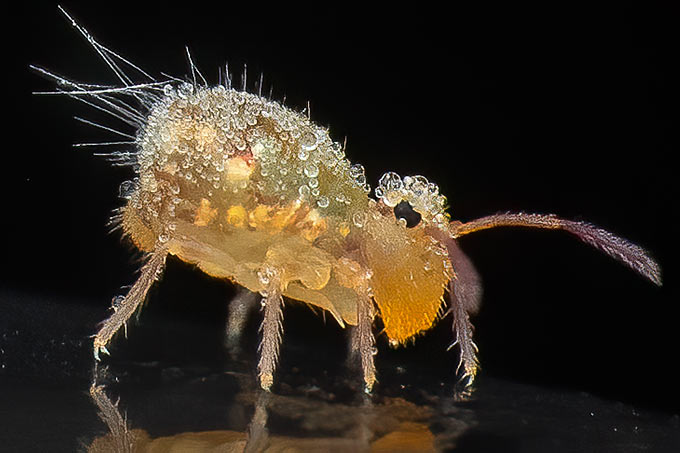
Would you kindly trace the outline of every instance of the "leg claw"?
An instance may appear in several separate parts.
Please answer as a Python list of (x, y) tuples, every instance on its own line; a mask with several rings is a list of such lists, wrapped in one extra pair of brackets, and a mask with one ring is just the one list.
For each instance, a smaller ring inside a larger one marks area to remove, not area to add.
[(374, 373), (372, 373), (368, 376), (364, 376), (364, 393), (369, 394), (371, 394), (373, 390), (374, 386), (377, 381), (377, 380)]
[(95, 343), (93, 354), (96, 361), (100, 361), (100, 352), (107, 355), (111, 355), (110, 354), (105, 345), (98, 345)]
[(260, 384), (261, 388), (267, 392), (271, 391), (271, 388), (273, 384), (273, 374), (269, 373), (264, 373), (259, 376)]

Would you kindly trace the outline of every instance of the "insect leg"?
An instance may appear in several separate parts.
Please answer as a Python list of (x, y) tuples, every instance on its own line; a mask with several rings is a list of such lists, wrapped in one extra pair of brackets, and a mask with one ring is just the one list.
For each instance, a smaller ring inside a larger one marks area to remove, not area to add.
[(375, 312), (370, 294), (364, 287), (359, 290), (360, 295), (360, 299), (357, 305), (357, 326), (352, 328), (350, 342), (350, 360), (353, 362), (360, 360), (363, 376), (366, 393), (371, 391), (376, 381), (376, 370), (374, 362), (375, 344), (375, 338), (373, 332), (373, 321), (375, 316)]
[(258, 299), (258, 295), (242, 287), (240, 287), (236, 296), (229, 302), (228, 315), (225, 337), (225, 343), (231, 354), (236, 354), (239, 352), (240, 342), (248, 317), (256, 306)]
[(151, 286), (160, 278), (166, 261), (167, 253), (165, 249), (155, 251), (149, 256), (148, 260), (141, 269), (140, 275), (125, 297), (109, 318), (103, 322), (102, 326), (94, 338), (94, 358), (99, 361), (99, 352), (108, 354), (107, 345), (115, 333), (125, 324), (145, 298)]
[(457, 345), (460, 351), (459, 361), (455, 373), (458, 380), (458, 386), (461, 390), (463, 395), (467, 394), (471, 389), (479, 367), (479, 363), (477, 359), (478, 349), (472, 338), (474, 327), (470, 321), (468, 312), (464, 310), (462, 302), (456, 297), (454, 287), (455, 285), (452, 280), (449, 287), (451, 303), (451, 311), (453, 318), (453, 324), (452, 328), (456, 340), (449, 347), (449, 349)]
[(454, 278), (450, 280), (449, 285), (450, 311), (453, 318), (453, 332), (456, 340), (449, 348), (457, 345), (460, 351), (459, 362), (456, 372), (458, 376), (462, 367), (462, 374), (459, 381), (463, 394), (469, 392), (478, 369), (477, 348), (472, 339), (473, 333), (473, 326), (469, 318), (469, 314), (475, 314), (479, 309), (482, 293), (480, 277), (469, 259), (460, 249), (454, 240), (449, 239), (445, 241), (455, 274)]
[(266, 267), (258, 273), (261, 282), (267, 289), (260, 291), (263, 297), (262, 304), (263, 319), (260, 328), (262, 336), (259, 351), (260, 356), (258, 366), (258, 375), (260, 382), (260, 386), (265, 390), (269, 391), (273, 383), (273, 377), (276, 369), (283, 330), (282, 322), (283, 318), (283, 303), (281, 283), (279, 272), (275, 269), (270, 267)]
[(518, 226), (548, 229), (561, 229), (573, 234), (581, 240), (621, 262), (659, 286), (662, 284), (660, 266), (649, 256), (645, 250), (638, 246), (605, 230), (588, 223), (562, 219), (550, 214), (507, 213), (483, 217), (466, 223), (452, 222), (449, 228), (451, 238), (455, 239), (463, 235), (486, 229), (504, 226)]

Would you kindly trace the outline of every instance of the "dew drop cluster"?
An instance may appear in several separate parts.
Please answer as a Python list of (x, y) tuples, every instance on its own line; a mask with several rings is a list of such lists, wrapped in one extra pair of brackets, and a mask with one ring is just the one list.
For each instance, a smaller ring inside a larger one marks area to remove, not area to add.
[(440, 194), (438, 186), (430, 182), (423, 176), (418, 175), (402, 177), (395, 172), (387, 172), (380, 179), (378, 185), (375, 189), (375, 195), (386, 205), (393, 208), (403, 201), (407, 202), (411, 207), (430, 222), (445, 229), (450, 219), (446, 210), (447, 200), (445, 196)]
[(353, 165), (346, 159), (342, 145), (332, 140), (327, 129), (313, 123), (308, 117), (276, 102), (257, 95), (220, 86), (207, 87), (185, 83), (177, 85), (168, 84), (163, 91), (164, 96), (151, 108), (146, 124), (138, 133), (138, 175), (135, 180), (123, 183), (119, 194), (148, 218), (173, 219), (185, 202), (193, 203), (194, 208), (205, 197), (215, 206), (241, 205), (248, 209), (261, 205), (284, 206), (296, 200), (320, 211), (321, 215), (351, 218), (354, 210), (364, 210), (369, 189), (362, 165)]

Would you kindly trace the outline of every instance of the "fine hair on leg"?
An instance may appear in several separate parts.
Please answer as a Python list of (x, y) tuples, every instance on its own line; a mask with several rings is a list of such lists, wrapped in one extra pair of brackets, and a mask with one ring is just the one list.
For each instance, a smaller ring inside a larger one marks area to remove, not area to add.
[(279, 272), (275, 269), (271, 267), (265, 267), (258, 273), (261, 282), (265, 285), (266, 289), (262, 291), (262, 305), (263, 319), (260, 327), (261, 335), (261, 341), (259, 347), (259, 352), (258, 375), (262, 389), (269, 391), (272, 386), (278, 360), (279, 351), (282, 338), (283, 328), (282, 322), (283, 318), (283, 302), (282, 291)]
[(149, 255), (147, 261), (141, 268), (140, 275), (137, 280), (132, 286), (126, 296), (113, 307), (114, 312), (108, 319), (103, 322), (101, 327), (94, 338), (94, 358), (99, 361), (99, 353), (102, 352), (108, 355), (107, 345), (116, 332), (125, 325), (128, 320), (144, 300), (151, 286), (159, 279), (162, 274), (166, 260), (167, 252), (165, 249), (157, 249)]
[(445, 243), (451, 263), (455, 271), (455, 276), (449, 281), (448, 292), (450, 303), (449, 310), (452, 316), (452, 328), (455, 340), (448, 349), (458, 346), (459, 352), (459, 359), (456, 371), (460, 391), (462, 396), (468, 395), (479, 367), (477, 356), (478, 349), (473, 340), (473, 327), (469, 316), (477, 313), (480, 306), (482, 294), (481, 279), (469, 258), (461, 250), (455, 240), (446, 238)]

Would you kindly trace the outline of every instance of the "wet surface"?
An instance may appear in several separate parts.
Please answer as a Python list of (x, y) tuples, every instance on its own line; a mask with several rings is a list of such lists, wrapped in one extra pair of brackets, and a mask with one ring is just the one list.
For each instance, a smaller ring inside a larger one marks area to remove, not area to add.
[[(628, 405), (569, 390), (554, 390), (495, 379), (482, 373), (475, 395), (465, 402), (454, 397), (451, 385), (428, 376), (425, 368), (393, 363), (394, 354), (379, 354), (380, 383), (369, 398), (361, 392), (358, 379), (339, 361), (330, 359), (341, 345), (303, 343), (292, 331), (286, 344), (274, 394), (263, 393), (255, 386), (254, 354), (243, 353), (233, 359), (224, 352), (213, 328), (187, 320), (160, 319), (151, 313), (143, 324), (132, 327), (127, 340), (119, 336), (112, 357), (107, 358), (94, 370), (87, 330), (102, 314), (84, 305), (39, 301), (39, 311), (33, 297), (4, 293), (2, 299), (5, 315), (2, 319), (0, 390), (0, 422), (3, 427), (3, 451), (242, 451), (247, 447), (257, 451), (380, 451), (543, 452), (675, 452), (680, 446), (680, 417), (674, 414), (640, 410)], [(256, 344), (256, 333), (244, 343), (244, 351)]]
[(401, 396), (386, 396), (381, 391), (369, 398), (342, 389), (336, 394), (333, 381), (326, 390), (315, 386), (288, 387), (276, 394), (264, 394), (253, 388), (251, 375), (230, 371), (216, 374), (197, 369), (164, 368), (159, 364), (129, 364), (123, 380), (107, 371), (105, 381), (111, 381), (107, 386), (93, 387), (3, 377), (2, 423), (4, 427), (2, 451), (125, 451), (120, 445), (128, 445), (130, 451), (187, 451), (243, 451), (248, 441), (266, 451), (279, 451), (285, 447), (294, 447), (296, 451), (409, 451), (540, 452), (546, 451), (655, 452), (674, 452), (680, 445), (680, 421), (679, 417), (637, 411), (630, 406), (604, 401), (586, 394), (561, 393), (490, 379), (482, 379), (474, 399), (463, 403), (428, 389), (406, 392)]

